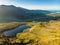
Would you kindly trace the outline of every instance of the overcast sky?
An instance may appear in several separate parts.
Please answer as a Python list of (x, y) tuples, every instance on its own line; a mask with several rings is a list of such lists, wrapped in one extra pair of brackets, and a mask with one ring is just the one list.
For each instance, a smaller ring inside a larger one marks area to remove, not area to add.
[(14, 5), (18, 7), (21, 7), (29, 9), (35, 9), (48, 10), (60, 10), (60, 0), (0, 0), (0, 5)]

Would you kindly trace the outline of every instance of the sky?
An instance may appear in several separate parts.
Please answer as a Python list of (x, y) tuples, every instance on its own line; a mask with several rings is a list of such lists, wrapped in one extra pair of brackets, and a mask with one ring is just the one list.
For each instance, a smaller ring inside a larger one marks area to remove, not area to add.
[(32, 9), (35, 10), (39, 10), (37, 9), (42, 10), (60, 10), (60, 0), (0, 0), (0, 5), (14, 5), (18, 7), (21, 7), (32, 10)]

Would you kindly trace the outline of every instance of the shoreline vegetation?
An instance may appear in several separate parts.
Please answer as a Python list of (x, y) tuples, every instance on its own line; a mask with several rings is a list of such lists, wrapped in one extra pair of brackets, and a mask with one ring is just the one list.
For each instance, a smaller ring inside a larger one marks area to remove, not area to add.
[(24, 25), (24, 22), (10, 22), (6, 23), (0, 23), (0, 33), (5, 32), (3, 31), (8, 31), (16, 28), (22, 25)]
[[(14, 27), (19, 25), (19, 26), (23, 24), (30, 26), (32, 27), (27, 29), (26, 29), (22, 32), (16, 34), (16, 36), (10, 35), (12, 36), (5, 36), (4, 34), (0, 34), (0, 44), (3, 45), (59, 45), (60, 43), (60, 21), (56, 20), (52, 20), (48, 22), (28, 22), (22, 23), (20, 22), (16, 23), (15, 21), (15, 25), (13, 21), (13, 23), (7, 23), (7, 25), (10, 25)], [(0, 24), (0, 26), (1, 26), (1, 25)], [(10, 28), (10, 27), (9, 26), (9, 28)]]

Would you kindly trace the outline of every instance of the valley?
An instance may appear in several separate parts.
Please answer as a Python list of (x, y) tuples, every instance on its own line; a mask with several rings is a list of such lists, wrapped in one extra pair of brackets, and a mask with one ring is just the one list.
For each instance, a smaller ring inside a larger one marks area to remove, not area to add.
[(58, 14), (55, 9), (55, 11), (43, 10), (31, 10), (20, 7), (17, 7), (13, 5), (0, 5), (0, 45), (60, 45), (60, 11)]

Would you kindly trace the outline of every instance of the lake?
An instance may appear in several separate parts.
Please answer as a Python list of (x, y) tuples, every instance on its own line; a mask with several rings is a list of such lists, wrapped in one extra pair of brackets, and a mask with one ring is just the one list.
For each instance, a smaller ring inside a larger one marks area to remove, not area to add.
[(15, 35), (20, 32), (24, 31), (25, 29), (30, 28), (30, 26), (24, 25), (20, 26), (18, 28), (11, 30), (3, 32), (3, 34), (7, 36), (11, 35)]

